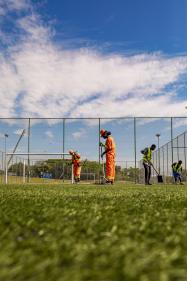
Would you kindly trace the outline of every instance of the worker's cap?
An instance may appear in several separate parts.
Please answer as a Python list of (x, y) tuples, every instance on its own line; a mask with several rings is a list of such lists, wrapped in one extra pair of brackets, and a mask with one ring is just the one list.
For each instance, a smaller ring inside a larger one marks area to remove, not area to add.
[(69, 154), (73, 155), (72, 154), (75, 152), (73, 150), (69, 150)]
[(107, 130), (103, 129), (100, 131), (100, 135), (103, 136), (105, 135), (106, 131)]
[(178, 160), (180, 161), (177, 163), (182, 164), (182, 160)]
[(152, 150), (156, 149), (156, 145), (154, 144), (152, 144), (151, 147)]

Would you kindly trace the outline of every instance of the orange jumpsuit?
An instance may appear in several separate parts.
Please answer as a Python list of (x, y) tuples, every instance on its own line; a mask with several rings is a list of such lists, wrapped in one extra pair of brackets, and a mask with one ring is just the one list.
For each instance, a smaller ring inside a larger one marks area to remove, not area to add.
[(77, 158), (76, 155), (73, 155), (72, 159), (73, 169), (74, 179), (76, 180), (80, 180), (81, 171), (80, 158)]
[(114, 140), (111, 136), (109, 136), (106, 141), (105, 146), (105, 150), (110, 149), (106, 154), (106, 176), (107, 180), (112, 181), (114, 181), (115, 177), (115, 156), (116, 146)]

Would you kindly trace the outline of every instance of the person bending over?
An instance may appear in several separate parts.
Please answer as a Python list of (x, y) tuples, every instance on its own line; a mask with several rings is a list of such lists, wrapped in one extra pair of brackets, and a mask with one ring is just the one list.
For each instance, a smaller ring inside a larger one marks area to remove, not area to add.
[(154, 144), (152, 144), (151, 147), (147, 148), (146, 148), (140, 152), (143, 154), (143, 164), (145, 172), (145, 185), (151, 185), (150, 181), (151, 177), (151, 171), (152, 161), (151, 163), (152, 159), (152, 152), (156, 149), (156, 145)]
[(179, 180), (180, 184), (184, 184), (182, 182), (182, 176), (181, 178), (182, 170), (182, 161), (180, 160), (179, 159), (178, 163), (173, 163), (172, 166), (172, 170), (175, 184), (177, 184)]
[(75, 183), (79, 183), (80, 182), (81, 170), (81, 158), (80, 154), (74, 151), (70, 150), (69, 152), (72, 156), (73, 171), (74, 179)]

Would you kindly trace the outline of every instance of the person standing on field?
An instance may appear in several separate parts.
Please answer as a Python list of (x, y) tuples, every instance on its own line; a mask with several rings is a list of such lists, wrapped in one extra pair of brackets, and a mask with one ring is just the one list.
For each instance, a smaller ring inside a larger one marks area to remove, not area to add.
[(172, 166), (173, 175), (175, 183), (176, 185), (178, 180), (179, 180), (180, 184), (183, 184), (182, 181), (181, 172), (182, 174), (182, 161), (180, 161), (182, 160), (178, 161), (178, 163), (173, 163)]
[(81, 157), (79, 153), (71, 150), (69, 152), (72, 157), (73, 171), (74, 179), (75, 183), (79, 183), (80, 182), (81, 170)]
[(140, 152), (144, 155), (143, 158), (143, 164), (145, 172), (145, 185), (151, 185), (150, 181), (151, 177), (151, 171), (152, 161), (151, 163), (152, 159), (152, 152), (156, 149), (156, 145), (154, 144), (152, 144), (151, 147), (147, 148), (146, 148)]
[(101, 155), (102, 159), (106, 153), (106, 183), (114, 184), (115, 176), (115, 163), (116, 151), (116, 147), (115, 142), (112, 136), (111, 137), (111, 132), (109, 132), (106, 130), (102, 129), (100, 132), (100, 136), (106, 140), (105, 144), (100, 143), (100, 146), (105, 148), (104, 152)]

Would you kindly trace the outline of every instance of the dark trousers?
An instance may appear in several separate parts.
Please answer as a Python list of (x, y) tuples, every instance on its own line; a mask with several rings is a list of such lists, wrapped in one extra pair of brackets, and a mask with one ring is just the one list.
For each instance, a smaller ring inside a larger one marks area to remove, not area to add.
[(182, 181), (181, 174), (177, 172), (173, 172), (174, 180), (175, 178), (175, 182), (176, 184), (178, 179), (179, 180), (181, 184)]
[(145, 184), (149, 184), (150, 183), (151, 173), (151, 166), (147, 164), (143, 163), (144, 168), (145, 172)]

